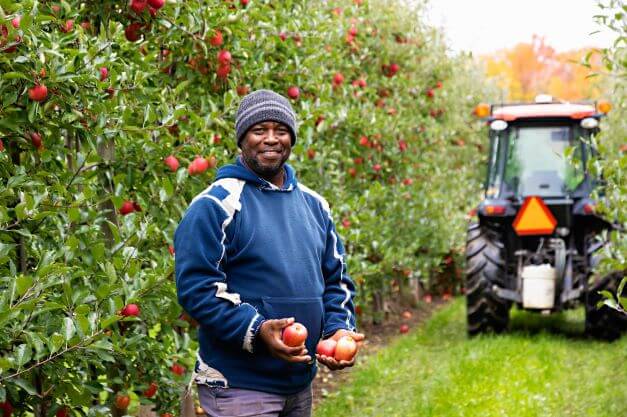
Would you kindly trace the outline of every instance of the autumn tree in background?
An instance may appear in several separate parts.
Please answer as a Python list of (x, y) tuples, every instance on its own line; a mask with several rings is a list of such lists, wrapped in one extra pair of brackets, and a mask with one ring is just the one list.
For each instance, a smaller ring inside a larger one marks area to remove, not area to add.
[[(530, 43), (520, 43), (509, 49), (505, 49), (492, 54), (480, 57), (484, 64), (487, 76), (495, 79), (498, 85), (504, 93), (503, 100), (514, 101), (531, 101), (538, 93), (546, 93), (563, 100), (571, 101), (596, 99), (602, 95), (602, 81), (598, 78), (590, 76), (602, 68), (601, 54), (594, 49), (584, 48), (563, 52), (559, 52), (545, 42), (543, 37), (534, 35)], [(588, 66), (580, 65), (586, 57)]]

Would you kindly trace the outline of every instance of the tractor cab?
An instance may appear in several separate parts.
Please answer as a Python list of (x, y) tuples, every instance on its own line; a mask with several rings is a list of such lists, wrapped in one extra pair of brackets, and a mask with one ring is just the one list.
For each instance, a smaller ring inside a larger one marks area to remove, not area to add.
[(599, 131), (599, 120), (612, 108), (608, 102), (588, 103), (568, 103), (555, 101), (549, 96), (540, 95), (534, 103), (479, 105), (474, 112), (488, 124), (490, 145), (484, 199), (477, 208), (477, 220), (469, 226), (466, 251), (467, 265), (466, 281), (468, 312), (468, 330), (471, 335), (490, 330), (501, 331), (507, 327), (510, 305), (515, 304), (520, 308), (548, 313), (575, 307), (583, 302), (587, 308), (586, 328), (592, 333), (615, 337), (627, 326), (625, 319), (615, 318), (609, 310), (598, 313), (594, 305), (599, 298), (597, 291), (618, 285), (613, 277), (590, 282), (598, 251), (605, 244), (599, 240), (603, 230), (611, 229), (613, 224), (596, 215), (591, 195), (597, 181), (586, 172), (586, 163), (594, 153), (590, 138)]

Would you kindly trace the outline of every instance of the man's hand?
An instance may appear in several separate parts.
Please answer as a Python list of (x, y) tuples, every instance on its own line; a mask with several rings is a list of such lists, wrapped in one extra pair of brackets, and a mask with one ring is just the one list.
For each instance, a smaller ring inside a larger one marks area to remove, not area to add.
[(294, 323), (294, 318), (267, 320), (263, 322), (257, 336), (265, 343), (272, 356), (293, 363), (307, 363), (311, 361), (311, 356), (307, 355), (308, 352), (304, 344), (297, 347), (290, 347), (284, 344), (281, 337), (284, 328)]
[(357, 343), (357, 351), (353, 357), (350, 361), (338, 361), (331, 357), (315, 354), (318, 361), (326, 366), (333, 371), (353, 366), (358, 352), (362, 345), (365, 338), (365, 335), (361, 333), (356, 333), (348, 330), (340, 329), (333, 334), (329, 339), (333, 339), (337, 342), (341, 337), (345, 336), (349, 336), (353, 338)]

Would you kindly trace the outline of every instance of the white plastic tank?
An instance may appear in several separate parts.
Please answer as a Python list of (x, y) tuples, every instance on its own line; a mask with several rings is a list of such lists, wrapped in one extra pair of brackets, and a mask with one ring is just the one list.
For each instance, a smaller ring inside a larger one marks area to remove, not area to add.
[(550, 309), (554, 307), (556, 280), (556, 272), (555, 268), (548, 264), (532, 265), (523, 267), (522, 276), (522, 283), (523, 287), (522, 296), (524, 308), (543, 309)]

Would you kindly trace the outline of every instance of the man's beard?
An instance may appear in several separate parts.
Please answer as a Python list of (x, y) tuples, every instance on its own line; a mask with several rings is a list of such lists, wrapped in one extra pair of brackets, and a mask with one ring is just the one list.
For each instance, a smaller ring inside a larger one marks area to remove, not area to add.
[(285, 157), (278, 161), (276, 165), (262, 165), (257, 159), (243, 155), (242, 155), (247, 166), (251, 169), (258, 175), (264, 179), (269, 180), (275, 177), (283, 168), (284, 164), (288, 158), (289, 154)]

